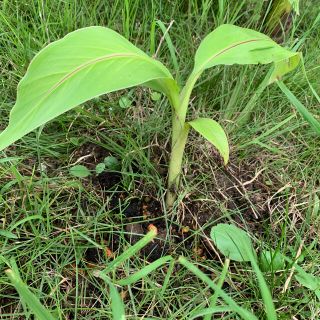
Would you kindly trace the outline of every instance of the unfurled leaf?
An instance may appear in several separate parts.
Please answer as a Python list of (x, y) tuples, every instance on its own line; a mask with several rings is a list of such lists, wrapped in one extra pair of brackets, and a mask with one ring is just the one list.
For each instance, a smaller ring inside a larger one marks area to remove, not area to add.
[(169, 71), (159, 62), (151, 58), (115, 31), (102, 27), (88, 27), (70, 33), (62, 39), (52, 43), (37, 54), (31, 63), (26, 74), (19, 84), (16, 103), (10, 114), (9, 125), (0, 135), (0, 151), (33, 130), (69, 110), (88, 100), (103, 94), (139, 85), (146, 85), (170, 95), (171, 90), (177, 92), (177, 87)]
[(132, 102), (129, 98), (124, 96), (125, 97), (121, 97), (119, 100), (119, 105), (122, 109), (126, 109), (130, 107), (132, 103)]
[(153, 101), (157, 101), (161, 98), (161, 94), (158, 92), (152, 92), (151, 97), (151, 98)]
[(221, 25), (203, 39), (196, 53), (195, 59), (194, 74), (200, 73), (206, 69), (217, 65), (248, 64), (265, 64), (282, 61), (294, 56), (298, 55), (298, 53), (292, 52), (282, 47), (265, 35), (256, 31), (231, 25)]
[(72, 175), (79, 178), (83, 178), (88, 177), (91, 173), (88, 168), (82, 165), (76, 165), (72, 167), (71, 167), (69, 171), (71, 175)]
[(239, 261), (239, 262), (246, 261), (252, 261), (253, 251), (251, 240), (247, 233), (234, 225), (228, 224), (218, 224), (211, 229), (211, 237), (219, 251), (225, 256), (232, 260)]
[(208, 118), (199, 118), (189, 122), (189, 125), (206, 139), (214, 145), (217, 149), (223, 158), (226, 165), (229, 158), (229, 146), (227, 137), (223, 129), (220, 124), (213, 120)]

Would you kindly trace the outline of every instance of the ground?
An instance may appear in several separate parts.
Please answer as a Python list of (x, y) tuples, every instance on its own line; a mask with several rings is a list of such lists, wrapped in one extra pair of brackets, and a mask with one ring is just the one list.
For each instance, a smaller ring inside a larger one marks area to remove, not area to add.
[[(266, 71), (266, 67), (249, 67), (230, 66), (214, 68), (204, 74), (193, 92), (188, 118), (204, 115), (217, 120), (226, 128), (231, 148), (231, 161), (225, 166), (214, 148), (192, 132), (185, 152), (182, 181), (178, 199), (173, 209), (169, 211), (164, 206), (167, 167), (170, 156), (170, 108), (165, 96), (153, 100), (151, 90), (141, 87), (99, 97), (72, 110), (25, 137), (0, 154), (0, 201), (1, 231), (9, 230), (12, 234), (0, 233), (0, 319), (34, 319), (29, 309), (25, 307), (4, 271), (15, 261), (22, 279), (45, 306), (52, 310), (57, 319), (112, 319), (110, 298), (106, 283), (94, 273), (103, 269), (142, 238), (153, 225), (158, 229), (157, 238), (118, 266), (110, 276), (113, 280), (124, 278), (166, 255), (185, 256), (213, 280), (220, 277), (225, 259), (210, 240), (210, 228), (222, 222), (235, 224), (250, 233), (258, 257), (263, 250), (275, 250), (292, 260), (299, 255), (299, 266), (315, 277), (319, 277), (319, 208), (320, 174), (319, 137), (274, 84), (268, 87), (256, 101), (248, 122), (240, 125), (236, 119), (255, 92)], [(175, 1), (145, 2), (140, 0), (116, 1), (3, 1), (0, 5), (0, 73), (0, 129), (4, 129), (16, 97), (17, 85), (35, 54), (47, 44), (78, 28), (93, 25), (107, 26), (118, 31), (142, 49), (165, 63), (183, 82), (192, 68), (194, 54), (202, 38), (221, 23), (231, 23), (264, 31), (267, 2), (249, 0), (233, 4), (229, 1)], [(132, 285), (118, 287), (128, 319), (190, 319), (194, 313), (208, 306), (212, 294), (207, 285), (180, 264), (167, 264), (154, 270)], [(319, 35), (317, 2), (307, 1), (301, 4), (300, 16), (295, 16), (281, 35), (277, 32), (276, 40), (286, 47), (296, 48), (304, 54), (306, 75), (301, 67), (284, 78), (284, 82), (319, 121), (319, 104), (306, 78), (319, 93)], [(292, 272), (291, 264), (287, 262), (281, 269), (265, 272), (264, 276), (271, 291), (279, 319), (319, 319), (320, 311), (319, 301), (313, 290), (301, 284)], [(256, 278), (249, 263), (231, 262), (223, 286), (224, 291), (241, 306), (254, 312), (259, 319), (265, 319), (263, 303)], [(176, 70), (167, 41), (161, 41), (162, 33), (158, 26), (152, 34), (153, 19), (160, 19), (167, 28), (172, 21), (169, 33), (178, 58), (179, 70)], [(108, 156), (115, 157), (121, 166), (96, 175), (94, 168)], [(70, 167), (83, 164), (94, 173), (89, 177), (79, 178), (70, 175)], [(238, 319), (237, 314), (220, 312), (214, 318)], [(123, 103), (122, 96), (130, 100), (130, 107)]]

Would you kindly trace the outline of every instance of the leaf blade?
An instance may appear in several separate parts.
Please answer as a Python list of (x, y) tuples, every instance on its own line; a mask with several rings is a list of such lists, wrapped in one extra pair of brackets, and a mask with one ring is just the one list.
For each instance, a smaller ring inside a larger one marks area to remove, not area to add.
[(148, 83), (159, 89), (168, 87), (167, 82), (174, 82), (170, 73), (161, 63), (151, 58), (113, 30), (102, 27), (88, 27), (70, 33), (63, 38), (49, 45), (38, 53), (32, 61), (26, 74), (18, 85), (17, 101), (10, 114), (9, 126), (0, 135), (0, 151), (31, 131), (63, 113), (88, 100), (103, 94), (126, 88)]
[(91, 175), (91, 173), (87, 167), (83, 165), (76, 165), (72, 167), (71, 167), (69, 171), (70, 174), (75, 177), (79, 178), (83, 178), (87, 177)]
[(124, 320), (126, 319), (125, 312), (125, 307), (121, 297), (117, 289), (108, 276), (102, 273), (99, 273), (98, 276), (106, 282), (109, 286), (111, 302), (112, 315), (112, 319), (115, 320)]
[(199, 47), (196, 53), (195, 60), (195, 64), (193, 73), (200, 73), (204, 70), (211, 67), (222, 64), (226, 65), (239, 64), (267, 64), (273, 62), (282, 61), (298, 54), (299, 53), (292, 52), (280, 46), (267, 36), (259, 32), (250, 29), (238, 27), (233, 25), (225, 24), (218, 27), (204, 38)]
[(308, 109), (300, 102), (290, 90), (282, 81), (277, 81), (277, 83), (282, 92), (284, 93), (290, 102), (296, 109), (301, 115), (309, 124), (317, 134), (318, 135), (320, 135), (320, 122), (314, 117), (312, 113), (310, 113)]
[(212, 119), (206, 118), (200, 118), (187, 122), (191, 127), (199, 133), (206, 139), (214, 145), (224, 159), (224, 163), (227, 164), (229, 157), (229, 146), (227, 137), (223, 129), (220, 124)]
[(146, 266), (140, 269), (140, 270), (126, 278), (118, 280), (116, 284), (123, 286), (130, 285), (138, 281), (143, 278), (144, 278), (153, 271), (159, 268), (163, 265), (174, 259), (170, 256), (165, 256), (160, 258)]
[(250, 252), (253, 252), (251, 240), (245, 231), (231, 224), (222, 224), (222, 223), (212, 227), (210, 235), (218, 249), (222, 254), (232, 260), (241, 262), (244, 261), (251, 261), (251, 257)]
[(299, 64), (301, 60), (302, 55), (299, 53), (298, 54), (278, 62), (275, 62), (273, 71), (268, 82), (268, 84), (270, 84), (276, 81), (281, 79), (285, 74), (290, 72), (296, 68)]
[(7, 269), (5, 272), (14, 286), (18, 292), (21, 298), (26, 304), (30, 309), (35, 316), (40, 320), (54, 320), (54, 318), (48, 310), (42, 305), (38, 299), (30, 290), (27, 285), (23, 282), (22, 281), (20, 277), (15, 271), (11, 269)]

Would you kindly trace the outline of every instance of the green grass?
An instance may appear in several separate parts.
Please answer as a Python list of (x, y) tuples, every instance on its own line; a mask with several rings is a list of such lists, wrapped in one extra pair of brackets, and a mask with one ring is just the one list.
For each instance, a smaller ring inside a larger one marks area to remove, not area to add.
[[(170, 117), (164, 110), (170, 108), (164, 98), (153, 102), (147, 89), (137, 89), (101, 97), (69, 112), (19, 141), (0, 155), (0, 229), (10, 231), (12, 236), (0, 233), (0, 319), (33, 319), (32, 313), (20, 299), (5, 272), (15, 259), (22, 280), (36, 297), (60, 319), (112, 319), (112, 311), (107, 283), (93, 273), (104, 269), (112, 260), (104, 250), (109, 247), (117, 257), (130, 247), (126, 229), (128, 222), (123, 215), (127, 204), (123, 203), (111, 211), (112, 197), (120, 189), (104, 192), (91, 179), (79, 180), (69, 175), (69, 168), (76, 162), (90, 166), (90, 161), (80, 159), (79, 148), (88, 143), (96, 143), (115, 155), (121, 161), (122, 183), (130, 198), (155, 197), (163, 204), (165, 189), (165, 172), (168, 161)], [(239, 129), (235, 123), (237, 116), (252, 96), (266, 72), (264, 68), (219, 67), (205, 73), (194, 92), (189, 115), (202, 114), (220, 120), (225, 127), (235, 127), (230, 136), (232, 160), (228, 168), (229, 179), (249, 201), (241, 202), (234, 198), (221, 182), (223, 171), (213, 149), (193, 134), (187, 147), (181, 196), (172, 213), (165, 212), (167, 231), (182, 227), (183, 216), (192, 214), (192, 223), (196, 224), (210, 213), (213, 218), (188, 234), (195, 237), (191, 245), (187, 238), (175, 244), (171, 253), (176, 260), (181, 254), (217, 282), (224, 267), (224, 258), (211, 251), (204, 256), (196, 250), (208, 242), (207, 235), (210, 227), (222, 221), (234, 222), (249, 230), (257, 250), (276, 248), (293, 260), (302, 244), (302, 252), (299, 265), (307, 272), (319, 277), (319, 207), (316, 196), (320, 193), (319, 138), (288, 101), (276, 85), (269, 86), (258, 99), (249, 122)], [(172, 54), (174, 48), (182, 81), (192, 66), (192, 57), (201, 39), (217, 25), (227, 22), (263, 31), (263, 19), (267, 6), (260, 1), (169, 1), (116, 0), (110, 1), (4, 1), (0, 5), (0, 129), (6, 126), (9, 112), (14, 103), (17, 85), (33, 56), (45, 45), (80, 27), (102, 25), (115, 29), (145, 51), (154, 54), (174, 71), (176, 64)], [(213, 291), (188, 269), (169, 262), (135, 283), (116, 287), (121, 294), (128, 319), (188, 319), (210, 306)], [(285, 270), (267, 273), (265, 277), (271, 291), (279, 319), (319, 319), (320, 304), (314, 292), (300, 285), (293, 275), (287, 290), (282, 291), (292, 268), (288, 263)], [(317, 2), (302, 4), (301, 16), (294, 19), (293, 27), (285, 39), (285, 45), (292, 47), (303, 38), (299, 50), (303, 52), (308, 79), (319, 94), (319, 27), (313, 25), (317, 15)], [(231, 262), (222, 289), (240, 306), (255, 313), (258, 319), (264, 319), (264, 309), (256, 277), (248, 264)], [(319, 106), (300, 68), (284, 79), (285, 84), (319, 121)], [(149, 265), (143, 255), (137, 254), (118, 265), (109, 275), (114, 283), (135, 273)], [(165, 41), (157, 49), (164, 31), (152, 24), (154, 19), (160, 19), (166, 27), (174, 20), (169, 33), (172, 45)], [(119, 100), (122, 95), (130, 96), (136, 106), (126, 109), (119, 107)], [(214, 318), (241, 319), (234, 313), (221, 311)], [(88, 250), (96, 252), (95, 262), (87, 263)], [(260, 173), (255, 185), (245, 183)], [(219, 297), (217, 306), (226, 306)], [(261, 188), (264, 192), (262, 201), (252, 201), (262, 196)], [(258, 223), (253, 217), (253, 212), (258, 213)]]

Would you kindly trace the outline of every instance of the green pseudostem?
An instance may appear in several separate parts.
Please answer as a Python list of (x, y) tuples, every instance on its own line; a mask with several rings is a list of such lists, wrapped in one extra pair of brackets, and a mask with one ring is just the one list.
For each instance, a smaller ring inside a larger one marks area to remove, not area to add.
[(189, 103), (191, 93), (195, 83), (200, 75), (201, 74), (196, 74), (190, 76), (185, 86), (181, 92), (178, 99), (171, 101), (173, 102), (172, 109), (172, 140), (171, 156), (169, 165), (168, 176), (168, 186), (166, 200), (166, 204), (169, 209), (173, 206), (179, 186), (180, 182), (180, 177), (182, 166), (183, 156), (186, 143), (190, 127), (190, 125), (185, 121)]

